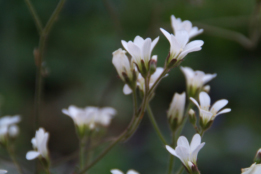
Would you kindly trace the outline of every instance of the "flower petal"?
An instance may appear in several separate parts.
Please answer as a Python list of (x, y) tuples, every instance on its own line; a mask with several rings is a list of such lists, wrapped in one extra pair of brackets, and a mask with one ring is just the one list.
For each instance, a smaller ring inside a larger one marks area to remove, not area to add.
[(140, 174), (136, 171), (131, 169), (132, 170), (128, 170), (126, 174)]
[(224, 99), (220, 100), (219, 100), (215, 102), (212, 106), (210, 111), (214, 114), (218, 113), (217, 112), (228, 104), (228, 100)]
[(132, 93), (132, 90), (126, 83), (123, 88), (123, 93), (126, 95), (128, 95)]
[(180, 31), (175, 31), (175, 37), (177, 41), (181, 47), (183, 49), (184, 49), (189, 40), (189, 36), (187, 31), (185, 30), (178, 30)]
[(152, 51), (156, 45), (159, 39), (159, 36), (153, 40), (151, 44), (151, 50), (149, 51), (153, 52)]
[(201, 136), (199, 134), (195, 134), (193, 137), (191, 142), (190, 145), (191, 153), (193, 151), (200, 145), (201, 141)]
[(224, 109), (217, 113), (216, 116), (218, 116), (218, 115), (226, 113), (231, 112), (231, 109), (229, 108), (225, 108), (227, 109)]
[(168, 145), (165, 146), (169, 153), (170, 153), (175, 156), (179, 158), (179, 157), (174, 149)]
[(194, 98), (190, 97), (190, 99), (198, 108), (200, 111), (200, 107), (198, 103)]
[(148, 63), (150, 58), (151, 52), (151, 39), (150, 38), (146, 38), (144, 43), (142, 47), (142, 58), (144, 59), (145, 63)]
[(203, 109), (207, 111), (209, 111), (210, 103), (211, 101), (209, 95), (205, 92), (200, 92), (199, 98), (200, 104), (201, 109)]
[(134, 44), (135, 44), (139, 47), (141, 48), (144, 44), (144, 39), (142, 37), (138, 36), (137, 35), (134, 39)]
[(28, 160), (32, 160), (36, 158), (40, 155), (40, 153), (36, 151), (29, 151), (28, 153), (27, 151), (26, 158)]
[(123, 172), (118, 169), (112, 169), (110, 172), (113, 174), (125, 174)]
[(195, 165), (197, 161), (197, 156), (199, 151), (202, 149), (205, 144), (205, 142), (202, 143), (196, 147), (197, 148), (193, 150), (195, 151), (192, 151), (191, 155), (191, 159), (190, 159)]
[(177, 144), (177, 146), (182, 146), (187, 148), (190, 149), (190, 146), (188, 141), (186, 137), (182, 136), (181, 135), (178, 139)]

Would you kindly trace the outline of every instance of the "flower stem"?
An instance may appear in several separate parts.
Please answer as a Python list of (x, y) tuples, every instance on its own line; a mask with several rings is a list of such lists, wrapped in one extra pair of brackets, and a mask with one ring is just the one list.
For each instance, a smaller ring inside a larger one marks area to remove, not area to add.
[(41, 35), (42, 30), (43, 28), (42, 29), (42, 24), (33, 6), (34, 5), (32, 5), (30, 0), (25, 0), (26, 3), (31, 13), (34, 20), (36, 26), (38, 30), (39, 35)]
[(85, 139), (84, 138), (80, 138), (79, 141), (79, 156), (80, 170), (82, 170), (84, 166), (85, 161), (84, 158), (85, 140), (84, 142)]
[(14, 150), (10, 147), (9, 142), (6, 147), (7, 150), (13, 162), (17, 169), (20, 174), (23, 174), (22, 168), (21, 167), (17, 161), (15, 157)]
[[(172, 172), (174, 161), (174, 157), (171, 153), (170, 156), (169, 161), (168, 174), (171, 174)], [(171, 145), (173, 149), (176, 143), (175, 134), (175, 133), (176, 132), (172, 132), (172, 144)]]
[(154, 117), (153, 113), (149, 104), (147, 106), (147, 112), (151, 121), (152, 124), (155, 130), (163, 144), (166, 145), (167, 143), (162, 134), (160, 130)]
[(181, 166), (179, 170), (178, 169), (177, 174), (182, 174), (184, 169), (184, 166)]

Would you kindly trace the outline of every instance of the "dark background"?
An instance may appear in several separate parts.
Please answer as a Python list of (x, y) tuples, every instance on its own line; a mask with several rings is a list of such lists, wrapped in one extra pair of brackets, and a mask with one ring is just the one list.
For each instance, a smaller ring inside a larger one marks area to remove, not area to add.
[[(61, 109), (73, 104), (80, 107), (91, 106), (110, 106), (115, 108), (118, 112), (104, 137), (116, 137), (127, 126), (132, 114), (132, 103), (131, 96), (125, 96), (122, 92), (123, 83), (117, 76), (116, 71), (111, 62), (112, 52), (121, 47), (120, 40), (132, 40), (137, 35), (154, 38), (160, 35), (160, 39), (153, 52), (158, 55), (158, 65), (163, 67), (165, 58), (169, 50), (169, 43), (160, 31), (161, 27), (172, 33), (169, 15), (173, 14), (183, 20), (191, 20), (193, 24), (205, 29), (204, 33), (195, 39), (201, 39), (205, 42), (202, 51), (189, 54), (181, 66), (189, 66), (195, 70), (201, 70), (207, 73), (217, 73), (217, 77), (210, 82), (211, 88), (210, 94), (212, 101), (224, 98), (229, 100), (228, 107), (232, 108), (232, 112), (216, 118), (212, 127), (204, 136), (205, 147), (199, 152), (198, 161), (199, 168), (203, 174), (207, 173), (216, 174), (224, 173), (235, 174), (240, 173), (240, 169), (250, 166), (256, 152), (261, 145), (260, 122), (261, 75), (260, 42), (256, 42), (252, 45), (247, 43), (242, 36), (249, 38), (257, 22), (252, 22), (256, 15), (260, 17), (260, 12), (255, 15), (255, 10), (258, 4), (255, 0), (144, 0), (98, 0), (80, 1), (67, 0), (63, 9), (48, 38), (44, 56), (49, 75), (44, 79), (44, 94), (41, 113), (40, 125), (50, 132), (49, 147), (53, 162), (58, 160), (78, 150), (78, 143), (72, 120), (61, 113)], [(39, 38), (34, 22), (24, 1), (20, 0), (0, 0), (0, 72), (1, 116), (19, 114), (23, 117), (20, 126), (21, 131), (16, 143), (16, 152), (21, 163), (31, 170), (34, 163), (25, 160), (25, 153), (32, 148), (30, 141), (35, 133), (33, 126), (33, 106), (36, 68), (33, 57), (33, 49), (37, 47)], [(117, 146), (102, 160), (90, 170), (89, 174), (106, 174), (113, 168), (119, 168), (125, 171), (130, 168), (136, 169), (142, 174), (154, 174), (165, 173), (168, 163), (169, 155), (157, 136), (146, 115), (138, 130), (130, 140)], [(151, 104), (157, 121), (166, 138), (171, 139), (166, 117), (166, 112), (174, 92), (181, 92), (185, 90), (185, 79), (179, 68), (171, 70), (168, 77), (163, 80), (156, 91), (156, 95)], [(44, 25), (58, 2), (57, 0), (31, 0)], [(78, 160), (76, 159), (54, 167), (51, 171), (59, 173), (72, 173)], [(1, 148), (0, 152), (1, 158), (0, 167), (9, 170), (9, 173), (16, 173), (8, 159), (6, 151)], [(182, 134), (190, 140), (194, 133), (192, 126), (188, 124)], [(252, 37), (258, 41), (260, 30)], [(234, 37), (235, 32), (241, 34)], [(96, 153), (104, 146), (103, 144)]]

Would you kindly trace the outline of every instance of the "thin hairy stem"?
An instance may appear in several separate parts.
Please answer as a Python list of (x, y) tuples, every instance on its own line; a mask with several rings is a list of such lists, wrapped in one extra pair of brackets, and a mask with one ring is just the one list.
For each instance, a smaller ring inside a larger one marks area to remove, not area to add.
[(33, 18), (38, 31), (39, 35), (41, 35), (43, 29), (42, 24), (33, 6), (34, 5), (32, 5), (30, 0), (25, 0), (26, 3), (31, 13)]
[(17, 171), (21, 174), (23, 174), (23, 171), (21, 167), (17, 161), (15, 156), (14, 149), (13, 151), (12, 146), (11, 148), (9, 144), (8, 143), (6, 148), (9, 154), (9, 155), (11, 158), (14, 164), (17, 169)]
[(177, 172), (177, 174), (182, 174), (184, 170), (184, 167), (183, 164)]
[[(174, 163), (174, 159), (175, 159), (173, 155), (171, 153), (169, 159), (168, 174), (171, 174), (172, 172), (173, 167)], [(175, 133), (176, 132), (172, 132), (172, 138), (171, 142), (172, 141), (171, 146), (173, 149), (176, 143), (175, 134)]]
[(159, 128), (155, 119), (153, 113), (149, 104), (147, 106), (147, 112), (148, 114), (152, 124), (155, 130), (163, 144), (166, 145), (167, 143)]

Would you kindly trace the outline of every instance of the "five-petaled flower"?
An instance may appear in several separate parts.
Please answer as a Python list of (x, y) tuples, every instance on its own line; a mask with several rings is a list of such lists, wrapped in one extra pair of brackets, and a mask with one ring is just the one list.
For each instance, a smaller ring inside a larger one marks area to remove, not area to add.
[(185, 30), (179, 30), (175, 32), (175, 35), (169, 33), (165, 30), (162, 27), (161, 29), (160, 29), (162, 32), (163, 33), (170, 43), (170, 52), (168, 57), (166, 61), (166, 65), (164, 65), (168, 68), (171, 68), (176, 66), (180, 64), (180, 63), (188, 53), (198, 51), (202, 49), (202, 47), (201, 46), (205, 43), (201, 40), (196, 40), (189, 42), (189, 35), (187, 31)]
[(185, 76), (186, 80), (187, 92), (190, 97), (194, 97), (202, 90), (203, 90), (205, 84), (209, 82), (211, 80), (216, 77), (216, 74), (206, 74), (202, 71), (194, 71), (189, 67), (181, 67), (181, 69)]
[[(112, 169), (111, 172), (113, 174), (124, 174), (121, 170), (117, 169)], [(136, 171), (131, 169), (129, 170), (128, 170), (126, 174), (140, 174)]]
[(183, 119), (184, 111), (186, 100), (186, 95), (184, 91), (182, 94), (175, 93), (174, 95), (168, 111), (167, 114), (170, 125), (170, 127), (173, 129), (171, 130), (176, 130), (176, 129), (181, 123)]
[(39, 129), (36, 133), (34, 138), (32, 138), (31, 142), (33, 146), (34, 150), (32, 151), (27, 152), (26, 157), (27, 160), (32, 160), (38, 157), (46, 159), (48, 162), (49, 158), (48, 155), (47, 144), (49, 136), (49, 133), (44, 130), (43, 128), (39, 128)]
[(72, 105), (67, 108), (69, 109), (62, 109), (62, 112), (67, 115), (71, 117), (76, 125), (81, 128), (85, 126), (86, 126), (90, 129), (93, 129), (97, 127), (98, 125), (107, 126), (109, 125), (113, 116), (117, 113), (115, 109), (110, 107), (99, 108), (97, 107), (90, 106), (83, 108), (79, 108), (75, 106)]
[(180, 136), (177, 142), (177, 147), (174, 149), (166, 144), (166, 149), (173, 155), (180, 159), (188, 171), (189, 171), (193, 170), (190, 168), (194, 165), (197, 166), (197, 157), (198, 153), (205, 144), (204, 141), (202, 144), (201, 141), (201, 137), (199, 134), (195, 134), (192, 139), (190, 145), (186, 137), (182, 136)]
[(146, 76), (149, 70), (149, 64), (151, 57), (151, 53), (153, 49), (157, 43), (159, 39), (159, 37), (158, 37), (152, 41), (151, 38), (149, 38), (143, 39), (142, 37), (138, 36), (136, 36), (134, 40), (135, 41), (129, 41), (127, 42), (123, 40), (121, 41), (123, 46), (132, 57), (137, 66), (140, 73), (144, 76)]
[(179, 18), (177, 18), (173, 15), (171, 15), (171, 24), (173, 31), (173, 32), (175, 35), (177, 31), (182, 30), (186, 30), (188, 32), (190, 40), (193, 36), (194, 37), (202, 33), (203, 31), (203, 29), (198, 29), (198, 27), (193, 27), (191, 22), (188, 20), (183, 21)]
[(241, 173), (242, 172), (241, 174), (259, 174), (261, 173), (261, 164), (258, 164), (254, 163), (248, 168), (241, 169)]
[(214, 103), (210, 109), (210, 106), (211, 100), (209, 96), (206, 92), (200, 92), (199, 96), (200, 106), (199, 104), (194, 98), (190, 97), (190, 100), (198, 107), (200, 114), (200, 123), (203, 129), (207, 129), (210, 125), (208, 124), (213, 122), (212, 121), (216, 118), (215, 117), (221, 114), (230, 112), (231, 110), (230, 108), (226, 108), (222, 110), (221, 109), (227, 105), (228, 101), (229, 100), (223, 99), (219, 100)]

